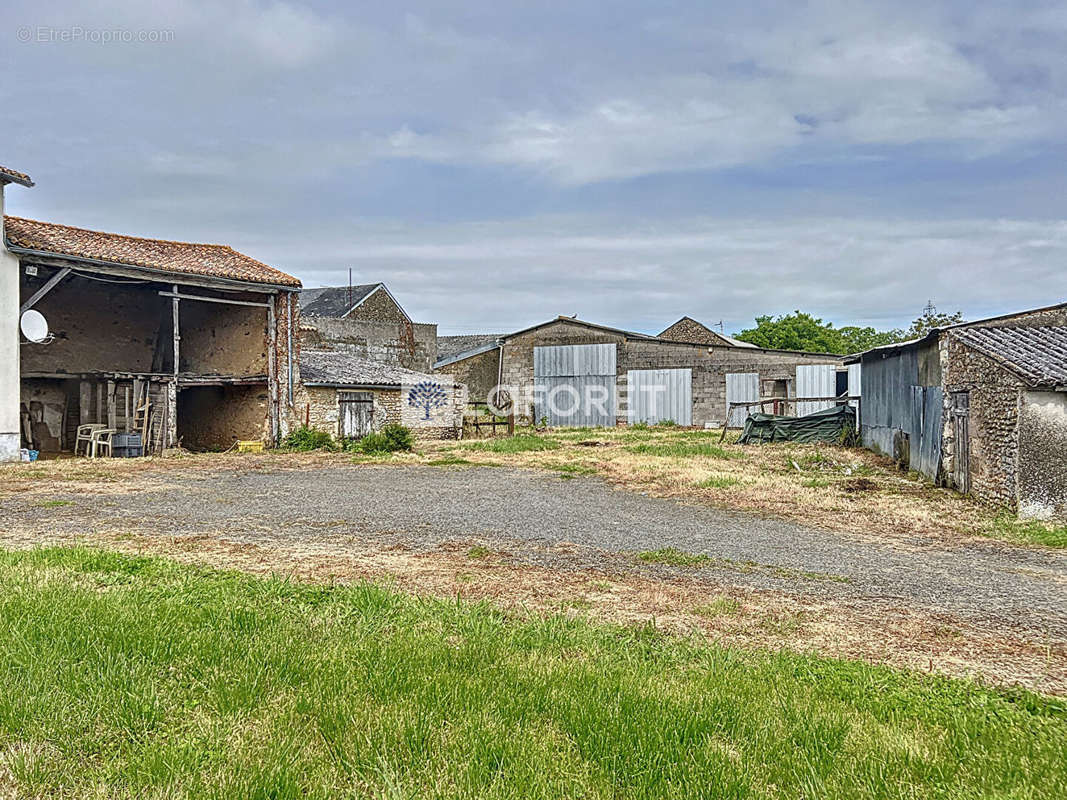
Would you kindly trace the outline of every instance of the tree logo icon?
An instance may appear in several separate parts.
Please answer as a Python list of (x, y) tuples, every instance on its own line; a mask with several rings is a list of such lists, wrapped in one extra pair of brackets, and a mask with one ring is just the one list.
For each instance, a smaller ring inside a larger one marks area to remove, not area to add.
[(424, 410), (423, 420), (430, 420), (430, 414), (432, 410), (445, 406), (448, 401), (448, 396), (441, 384), (434, 381), (426, 380), (413, 385), (408, 393), (407, 401), (409, 406)]

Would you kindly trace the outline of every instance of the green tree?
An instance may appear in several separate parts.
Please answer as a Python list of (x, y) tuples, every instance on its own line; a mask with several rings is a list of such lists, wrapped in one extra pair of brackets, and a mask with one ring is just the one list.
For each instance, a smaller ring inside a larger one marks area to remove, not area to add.
[(964, 322), (962, 312), (958, 311), (951, 314), (939, 313), (932, 301), (929, 301), (922, 313), (912, 324), (906, 334), (907, 339), (921, 338), (935, 328), (940, 328)]
[(735, 338), (766, 348), (842, 354), (861, 352), (870, 348), (899, 341), (904, 337), (903, 331), (896, 330), (881, 332), (872, 327), (846, 326), (839, 328), (807, 313), (797, 310), (792, 314), (775, 317), (768, 315), (756, 317), (756, 326), (736, 334)]

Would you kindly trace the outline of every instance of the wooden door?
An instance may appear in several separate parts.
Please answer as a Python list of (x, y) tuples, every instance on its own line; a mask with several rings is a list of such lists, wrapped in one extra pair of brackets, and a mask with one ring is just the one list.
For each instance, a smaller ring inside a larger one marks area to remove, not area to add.
[(373, 393), (369, 392), (347, 391), (338, 392), (339, 411), (339, 434), (341, 438), (359, 439), (371, 432), (373, 416)]
[(952, 415), (955, 446), (955, 454), (953, 474), (953, 482), (958, 491), (965, 494), (970, 492), (970, 457), (969, 434), (969, 392), (964, 391), (952, 393)]

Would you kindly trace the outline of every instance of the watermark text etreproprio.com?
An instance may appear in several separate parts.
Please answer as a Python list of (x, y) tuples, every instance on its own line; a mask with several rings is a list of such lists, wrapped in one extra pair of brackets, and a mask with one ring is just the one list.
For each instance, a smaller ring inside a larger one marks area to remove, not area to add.
[(174, 30), (162, 29), (92, 28), (74, 25), (65, 27), (49, 26), (22, 26), (17, 29), (16, 37), (19, 42), (28, 43), (80, 43), (85, 42), (93, 44), (158, 43), (169, 43), (175, 40)]

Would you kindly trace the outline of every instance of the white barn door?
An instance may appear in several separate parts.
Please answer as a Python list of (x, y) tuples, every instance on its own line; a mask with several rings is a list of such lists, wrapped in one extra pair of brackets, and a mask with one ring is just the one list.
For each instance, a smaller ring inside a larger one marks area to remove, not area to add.
[(667, 420), (672, 420), (681, 426), (690, 426), (692, 422), (692, 370), (688, 368), (653, 370), (628, 370), (627, 375), (627, 420), (629, 424), (639, 423), (654, 424)]
[(832, 364), (824, 365), (798, 365), (796, 369), (796, 377), (797, 417), (803, 416), (833, 407), (835, 403), (829, 400), (821, 401), (805, 401), (806, 398), (835, 397), (837, 393), (836, 388), (836, 367)]
[(727, 423), (729, 428), (742, 428), (749, 414), (760, 410), (755, 406), (730, 408), (731, 403), (754, 401), (758, 401), (760, 385), (758, 373), (726, 373), (726, 399), (729, 416)]
[(534, 371), (535, 387), (539, 395), (535, 404), (535, 419), (546, 419), (550, 427), (577, 427), (614, 426), (616, 422), (616, 345), (611, 343), (601, 344), (546, 346), (534, 346)]

